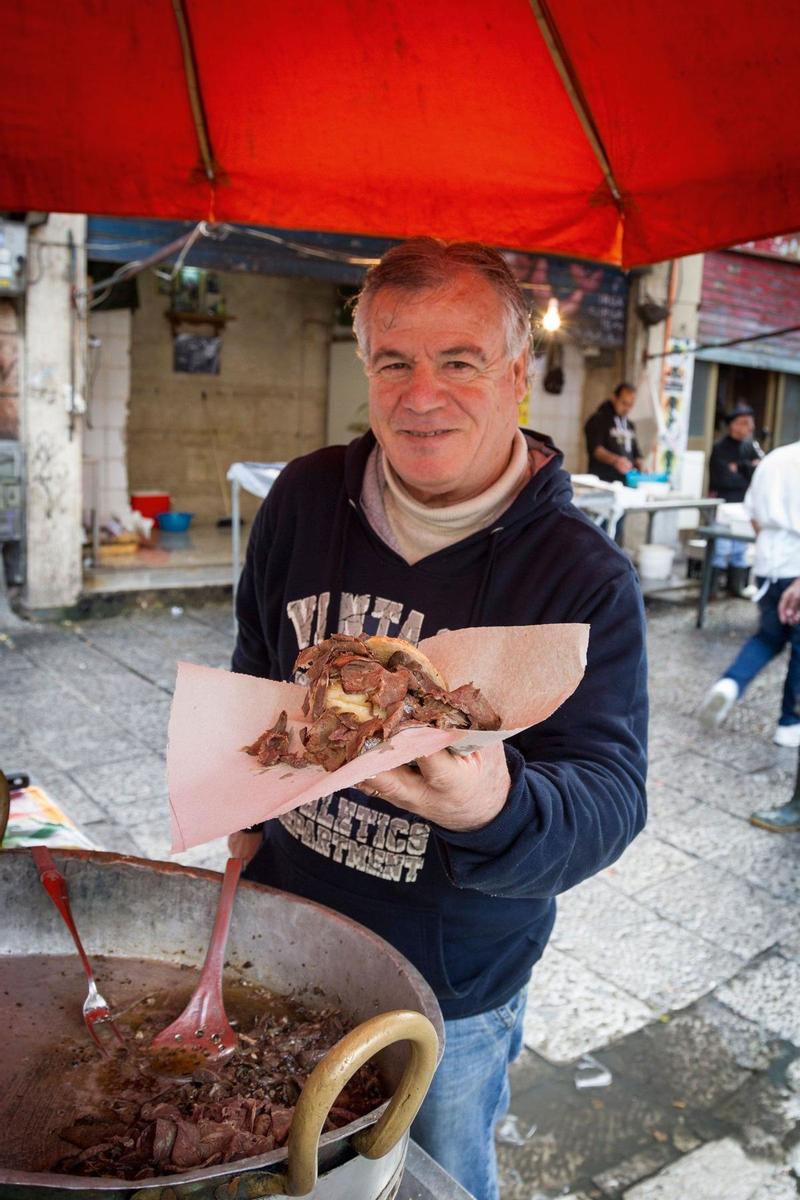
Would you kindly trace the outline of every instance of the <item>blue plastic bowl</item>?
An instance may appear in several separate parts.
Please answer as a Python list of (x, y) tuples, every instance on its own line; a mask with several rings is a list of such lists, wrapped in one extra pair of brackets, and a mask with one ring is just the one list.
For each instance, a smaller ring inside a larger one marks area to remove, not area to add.
[(184, 532), (189, 528), (194, 514), (190, 512), (173, 512), (160, 513), (156, 515), (156, 519), (158, 526), (162, 531), (171, 533)]

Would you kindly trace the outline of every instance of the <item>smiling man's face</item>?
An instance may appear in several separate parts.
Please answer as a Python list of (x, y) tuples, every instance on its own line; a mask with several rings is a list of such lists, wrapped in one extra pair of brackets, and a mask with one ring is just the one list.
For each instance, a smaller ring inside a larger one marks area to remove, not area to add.
[(433, 505), (453, 504), (479, 494), (494, 482), (507, 467), (518, 419), (518, 406), (525, 393), (527, 349), (513, 360), (508, 356), (502, 303), (493, 286), (478, 273), (465, 269), (439, 288), (413, 291), (384, 287), (375, 294), (368, 314), (366, 367), (369, 381), (371, 427), (390, 464), (414, 498)]

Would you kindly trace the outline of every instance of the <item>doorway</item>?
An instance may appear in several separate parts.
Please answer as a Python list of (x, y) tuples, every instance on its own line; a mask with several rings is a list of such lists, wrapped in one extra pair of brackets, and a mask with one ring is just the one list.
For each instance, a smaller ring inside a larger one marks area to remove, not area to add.
[(719, 364), (718, 371), (714, 419), (715, 437), (723, 437), (727, 429), (724, 416), (740, 404), (748, 405), (754, 410), (755, 437), (762, 445), (768, 438), (773, 428), (772, 417), (774, 406), (774, 381), (770, 372), (754, 368), (729, 364)]

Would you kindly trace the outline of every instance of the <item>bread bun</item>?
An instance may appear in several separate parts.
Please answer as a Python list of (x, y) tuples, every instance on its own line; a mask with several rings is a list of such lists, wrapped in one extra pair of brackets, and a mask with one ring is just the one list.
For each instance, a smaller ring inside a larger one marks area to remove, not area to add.
[[(363, 640), (374, 660), (386, 668), (392, 656), (399, 652), (407, 659), (411, 659), (432, 681), (436, 686), (446, 691), (447, 685), (441, 674), (427, 656), (411, 643), (402, 638), (374, 635)], [(333, 676), (327, 686), (325, 694), (325, 707), (341, 713), (349, 713), (361, 723), (374, 719), (384, 720), (388, 712), (363, 692), (345, 692), (339, 676)]]
[(448, 691), (448, 685), (439, 671), (426, 655), (416, 646), (402, 638), (375, 635), (367, 638), (366, 643), (374, 656), (382, 665), (386, 665), (394, 653), (400, 651), (417, 662), (421, 669), (425, 671), (439, 688)]

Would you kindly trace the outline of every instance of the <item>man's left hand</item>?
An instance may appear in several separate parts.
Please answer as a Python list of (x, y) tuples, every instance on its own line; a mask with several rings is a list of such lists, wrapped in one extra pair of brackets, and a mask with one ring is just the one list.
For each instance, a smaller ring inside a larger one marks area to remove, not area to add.
[(465, 756), (443, 750), (417, 761), (418, 771), (407, 765), (372, 776), (359, 786), (365, 793), (377, 795), (400, 808), (412, 812), (445, 828), (459, 832), (478, 830), (489, 824), (504, 807), (511, 783), (502, 743), (497, 743)]

